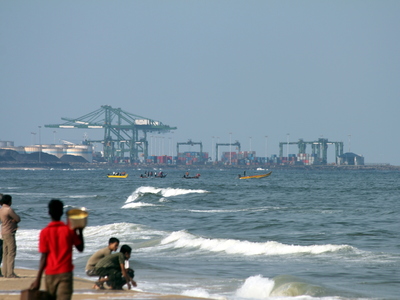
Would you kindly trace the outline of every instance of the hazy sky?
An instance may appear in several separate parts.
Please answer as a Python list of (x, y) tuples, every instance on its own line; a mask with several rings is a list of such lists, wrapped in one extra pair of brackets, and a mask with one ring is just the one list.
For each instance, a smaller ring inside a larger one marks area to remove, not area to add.
[[(228, 142), (238, 140), (244, 150), (255, 150), (259, 156), (279, 154), (279, 142), (303, 140), (314, 141), (321, 137), (344, 142), (345, 150), (365, 156), (365, 163), (389, 163), (400, 166), (400, 136), (399, 131), (400, 97), (400, 1), (148, 1), (25, 1), (1, 0), (0, 5), (0, 96), (2, 116), (0, 140), (14, 141), (16, 146), (38, 143), (38, 126), (62, 123), (61, 117), (77, 118), (99, 109), (101, 105), (110, 105), (178, 128), (174, 133), (164, 135), (164, 152), (169, 155), (167, 143), (185, 142), (189, 139), (203, 142), (204, 150), (212, 154), (211, 141)], [(103, 137), (103, 130), (57, 130), (41, 127), (41, 143), (52, 143), (61, 139), (79, 143), (85, 133), (93, 140)], [(328, 153), (328, 161), (334, 161), (332, 145)], [(189, 147), (181, 150), (198, 151), (199, 147)], [(297, 146), (290, 146), (290, 153), (297, 153)]]

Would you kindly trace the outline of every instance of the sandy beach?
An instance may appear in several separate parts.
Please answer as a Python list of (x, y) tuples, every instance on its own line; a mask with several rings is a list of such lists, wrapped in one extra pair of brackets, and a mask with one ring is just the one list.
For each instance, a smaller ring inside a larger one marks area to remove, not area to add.
[[(107, 290), (98, 290), (92, 289), (94, 282), (83, 278), (74, 277), (74, 293), (72, 298), (73, 300), (94, 299), (196, 299), (196, 298), (177, 295), (165, 295), (148, 293), (132, 290), (123, 290), (119, 291)], [(0, 300), (16, 300), (20, 299), (21, 290), (27, 289), (35, 279), (37, 272), (36, 270), (16, 269), (15, 272), (21, 278), (8, 278), (0, 277)], [(42, 280), (41, 290), (45, 290), (44, 280)]]

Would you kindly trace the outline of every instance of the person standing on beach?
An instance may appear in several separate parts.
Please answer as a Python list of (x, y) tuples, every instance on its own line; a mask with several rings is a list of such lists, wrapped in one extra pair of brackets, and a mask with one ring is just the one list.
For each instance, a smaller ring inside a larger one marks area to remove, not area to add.
[(0, 219), (2, 223), (1, 233), (3, 240), (3, 264), (2, 268), (3, 274), (6, 278), (19, 278), (14, 272), (15, 258), (17, 249), (15, 235), (18, 228), (17, 224), (20, 222), (20, 218), (14, 211), (11, 207), (12, 203), (12, 197), (9, 195), (3, 195), (1, 200), (2, 204), (0, 211)]
[[(114, 251), (118, 251), (117, 250), (119, 246), (119, 241), (116, 237), (111, 237), (108, 242), (108, 246), (95, 252), (89, 259), (86, 266), (85, 271), (88, 276), (98, 276), (96, 275), (94, 270), (97, 263), (103, 258), (111, 254), (113, 250)], [(107, 281), (108, 280), (100, 277), (98, 281), (96, 283), (93, 288), (98, 289), (104, 289), (103, 284), (103, 283)]]
[(63, 202), (57, 199), (52, 199), (48, 205), (48, 211), (52, 221), (40, 232), (39, 241), (39, 250), (41, 257), (36, 280), (32, 283), (30, 288), (37, 291), (40, 287), (42, 275), (45, 270), (45, 277), (46, 289), (52, 299), (63, 300), (71, 300), (73, 292), (73, 268), (72, 259), (73, 245), (81, 253), (84, 249), (84, 240), (81, 228), (73, 230), (68, 227), (64, 222), (60, 221), (63, 214)]
[[(0, 224), (0, 266), (1, 266), (3, 255), (3, 241), (1, 233), (1, 221)], [(0, 206), (2, 206), (2, 199), (3, 195), (4, 194), (0, 193)], [(0, 277), (5, 277), (2, 274), (1, 269), (0, 270)]]
[(121, 290), (124, 285), (127, 284), (129, 289), (131, 289), (131, 283), (135, 288), (137, 285), (133, 279), (134, 275), (134, 271), (131, 269), (125, 269), (125, 261), (130, 259), (132, 248), (127, 245), (123, 245), (121, 248), (119, 253), (112, 254), (105, 257), (98, 262), (95, 267), (95, 271), (96, 275), (103, 277), (107, 276), (108, 278), (107, 285), (111, 286), (111, 289), (117, 290)]

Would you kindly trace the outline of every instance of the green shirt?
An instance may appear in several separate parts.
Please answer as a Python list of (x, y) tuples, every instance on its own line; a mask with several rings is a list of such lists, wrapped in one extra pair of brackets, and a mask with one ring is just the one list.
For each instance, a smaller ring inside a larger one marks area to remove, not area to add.
[(95, 269), (104, 268), (111, 268), (120, 269), (120, 264), (124, 264), (125, 262), (125, 257), (123, 253), (119, 252), (107, 256), (103, 258), (96, 264)]

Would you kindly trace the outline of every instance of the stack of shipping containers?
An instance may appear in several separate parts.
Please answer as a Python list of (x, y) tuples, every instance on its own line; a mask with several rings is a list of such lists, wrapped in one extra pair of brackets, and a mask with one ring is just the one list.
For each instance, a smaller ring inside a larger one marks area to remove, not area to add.
[(184, 152), (182, 153), (178, 153), (177, 162), (177, 164), (193, 165), (194, 164), (203, 164), (208, 161), (208, 159), (209, 157), (207, 152)]
[(173, 160), (172, 156), (169, 156), (165, 155), (163, 156), (148, 156), (146, 160), (146, 163), (149, 164), (172, 164)]

